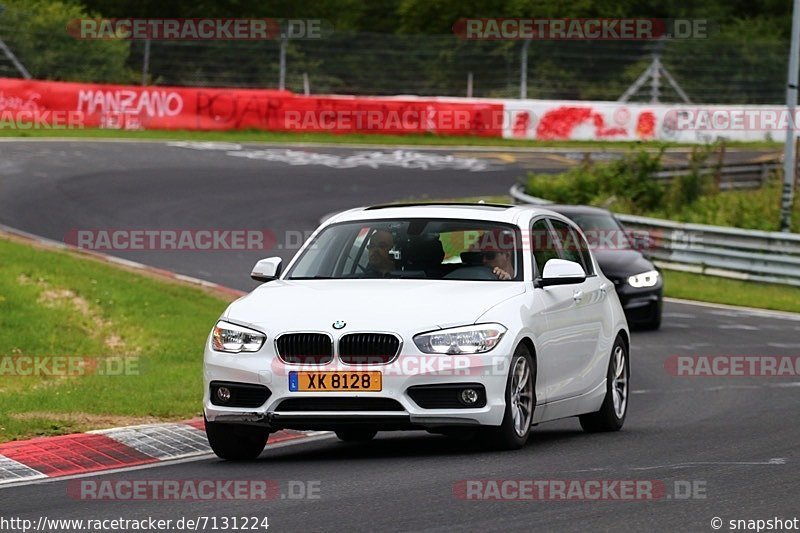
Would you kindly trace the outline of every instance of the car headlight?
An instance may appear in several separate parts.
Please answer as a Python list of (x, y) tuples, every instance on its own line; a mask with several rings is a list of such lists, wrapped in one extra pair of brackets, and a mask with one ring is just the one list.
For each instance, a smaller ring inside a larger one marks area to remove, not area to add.
[(635, 288), (653, 287), (657, 284), (660, 276), (659, 272), (655, 270), (652, 270), (628, 277), (628, 284)]
[(212, 348), (217, 351), (232, 353), (247, 352), (255, 352), (259, 350), (266, 340), (266, 335), (255, 330), (220, 320), (215, 326), (212, 331)]
[(425, 353), (438, 354), (468, 354), (488, 352), (498, 344), (507, 329), (500, 324), (490, 323), (439, 330), (416, 335), (413, 340), (419, 350)]

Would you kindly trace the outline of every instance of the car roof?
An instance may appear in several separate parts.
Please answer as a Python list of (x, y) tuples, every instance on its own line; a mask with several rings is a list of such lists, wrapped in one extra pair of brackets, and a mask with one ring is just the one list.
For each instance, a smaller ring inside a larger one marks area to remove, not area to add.
[(443, 202), (441, 203), (421, 203), (383, 204), (372, 206), (355, 208), (332, 216), (326, 220), (325, 224), (337, 223), (347, 221), (386, 219), (424, 218), (479, 220), (501, 222), (515, 224), (521, 216), (527, 214), (531, 217), (541, 214), (552, 215), (547, 206), (496, 204), (464, 203)]
[(547, 204), (545, 207), (550, 210), (566, 215), (581, 214), (609, 215), (613, 215), (609, 210), (594, 206), (580, 205), (556, 204)]

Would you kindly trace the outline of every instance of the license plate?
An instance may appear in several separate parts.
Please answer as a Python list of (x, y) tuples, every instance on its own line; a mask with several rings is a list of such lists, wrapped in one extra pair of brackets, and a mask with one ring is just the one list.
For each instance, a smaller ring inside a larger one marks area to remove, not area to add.
[(382, 375), (380, 371), (358, 372), (337, 371), (333, 372), (309, 372), (291, 371), (289, 375), (289, 391), (294, 392), (332, 392), (355, 391), (382, 391)]

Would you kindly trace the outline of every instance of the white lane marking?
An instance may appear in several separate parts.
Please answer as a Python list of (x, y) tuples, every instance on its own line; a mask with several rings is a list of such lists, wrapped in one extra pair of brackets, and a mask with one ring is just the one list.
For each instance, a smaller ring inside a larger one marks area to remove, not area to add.
[(754, 326), (742, 324), (725, 324), (717, 326), (719, 329), (728, 330), (736, 330), (757, 331), (761, 328)]
[[(62, 481), (82, 478), (103, 476), (125, 472), (142, 470), (202, 461), (216, 458), (213, 454), (205, 454), (201, 456), (188, 457), (180, 459), (174, 459), (155, 462), (142, 465), (91, 472), (59, 477), (45, 477), (41, 479), (12, 482), (5, 484), (0, 484), (0, 491), (17, 487)], [(268, 445), (265, 451), (329, 439), (335, 436), (332, 432), (309, 432), (307, 437), (280, 442)]]
[(779, 343), (771, 342), (766, 344), (769, 345), (767, 346), (778, 348), (800, 348), (800, 343)]
[(31, 480), (45, 478), (48, 477), (41, 472), (19, 462), (4, 456), (0, 455), (0, 485), (23, 480)]
[(696, 301), (665, 297), (663, 301), (685, 305), (718, 309), (722, 309), (742, 312), (750, 315), (767, 318), (776, 318), (796, 321), (800, 321), (800, 313), (794, 313), (782, 311), (769, 310), (749, 307)]
[(451, 155), (442, 155), (406, 150), (381, 151), (379, 150), (358, 152), (348, 155), (310, 152), (303, 150), (279, 149), (250, 149), (248, 150), (234, 150), (223, 152), (228, 156), (273, 162), (285, 163), (294, 166), (319, 165), (335, 169), (350, 169), (360, 167), (376, 169), (383, 167), (393, 167), (418, 170), (426, 170), (453, 169), (474, 172), (489, 171), (494, 169), (488, 161), (482, 159), (458, 157)]
[(734, 385), (716, 386), (701, 388), (685, 388), (663, 389), (642, 389), (632, 390), (630, 394), (648, 394), (657, 393), (661, 394), (674, 393), (709, 392), (718, 392), (724, 390), (749, 390), (767, 388), (791, 388), (800, 387), (800, 382), (780, 382), (774, 383), (747, 385)]
[(222, 150), (226, 151), (231, 150), (242, 150), (242, 145), (238, 143), (207, 141), (169, 141), (165, 145), (172, 147), (188, 148), (198, 150)]
[(662, 316), (665, 318), (678, 318), (693, 319), (697, 318), (697, 315), (693, 314), (673, 312), (664, 312)]
[(731, 465), (735, 466), (772, 465), (786, 465), (786, 458), (773, 458), (768, 461), (708, 461), (688, 462), (668, 464), (644, 467), (636, 467), (630, 468), (631, 470), (642, 471), (660, 469), (667, 469), (688, 468), (694, 466), (726, 466)]
[(695, 350), (699, 348), (708, 347), (714, 345), (711, 343), (689, 343), (691, 344), (686, 344), (676, 345), (677, 348), (683, 349), (689, 351)]

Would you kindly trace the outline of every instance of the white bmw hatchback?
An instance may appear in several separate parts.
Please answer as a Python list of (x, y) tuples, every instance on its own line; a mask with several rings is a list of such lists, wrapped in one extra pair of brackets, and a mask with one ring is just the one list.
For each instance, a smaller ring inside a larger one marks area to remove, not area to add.
[(204, 356), (204, 410), (209, 443), (218, 456), (228, 459), (251, 459), (261, 454), (270, 433), (283, 429), (332, 430), (344, 441), (367, 441), (383, 430), (422, 429), (435, 433), (477, 434), (498, 448), (513, 449), (523, 446), (534, 424), (577, 415), (586, 431), (613, 431), (622, 428), (628, 407), (630, 337), (625, 317), (611, 282), (602, 274), (579, 228), (562, 215), (535, 207), (482, 204), (377, 205), (343, 212), (322, 223), (284, 270), (278, 257), (258, 261), (251, 276), (265, 283), (227, 308), (209, 335)]

